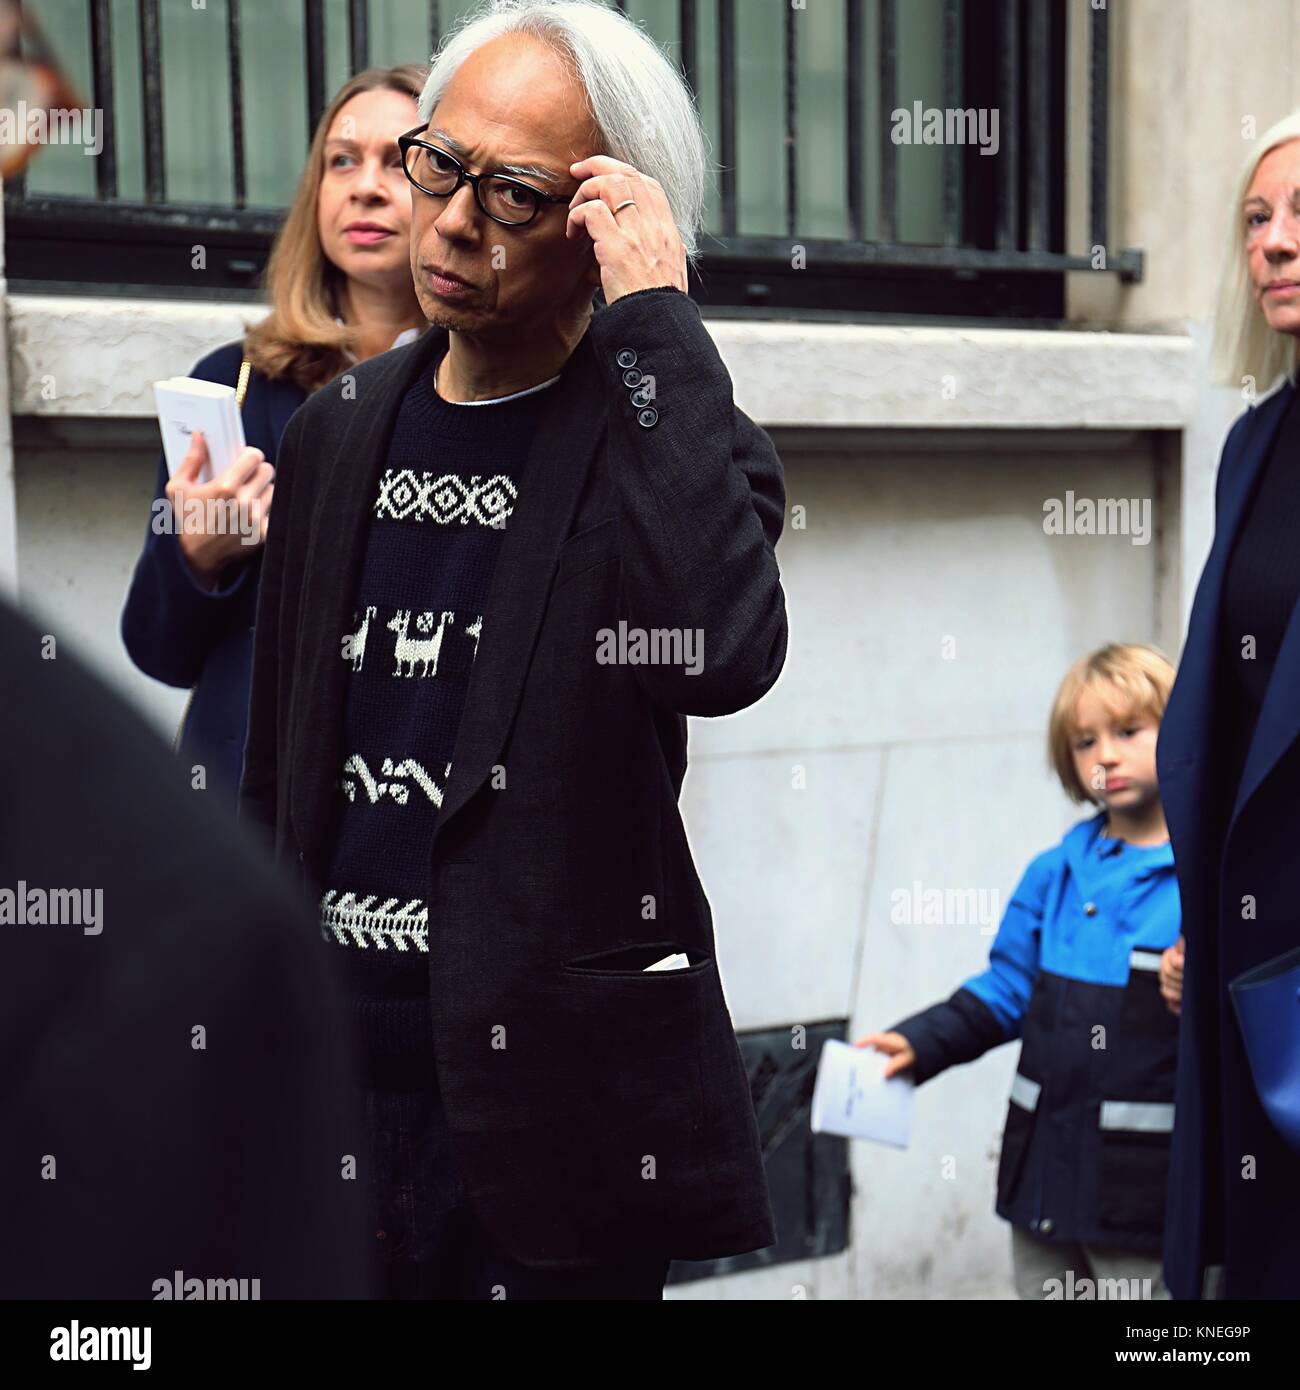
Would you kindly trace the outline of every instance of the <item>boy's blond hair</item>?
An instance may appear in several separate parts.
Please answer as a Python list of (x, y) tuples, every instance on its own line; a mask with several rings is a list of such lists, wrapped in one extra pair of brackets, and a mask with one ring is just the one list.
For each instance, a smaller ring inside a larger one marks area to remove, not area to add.
[(1084, 689), (1093, 689), (1107, 709), (1120, 718), (1134, 713), (1148, 716), (1158, 722), (1162, 719), (1175, 676), (1173, 666), (1158, 648), (1140, 644), (1109, 644), (1077, 660), (1064, 677), (1053, 703), (1048, 732), (1048, 759), (1069, 798), (1080, 804), (1094, 803), (1098, 799), (1079, 782), (1071, 745), (1077, 733), (1077, 703)]

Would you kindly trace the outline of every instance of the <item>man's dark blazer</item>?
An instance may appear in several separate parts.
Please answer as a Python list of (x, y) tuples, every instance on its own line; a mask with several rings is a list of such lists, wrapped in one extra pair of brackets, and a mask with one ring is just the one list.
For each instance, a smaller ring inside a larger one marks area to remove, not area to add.
[[(598, 310), (548, 395), (496, 567), (445, 798), (430, 849), (429, 962), (439, 1080), (468, 1197), (498, 1243), (521, 1261), (558, 1268), (640, 1250), (702, 1260), (772, 1245), (775, 1235), (747, 1078), (720, 982), (710, 915), (677, 806), (686, 765), (687, 715), (722, 716), (755, 703), (777, 680), (787, 648), (785, 604), (774, 549), (784, 521), (783, 471), (769, 438), (734, 406), (731, 380), (692, 300), (666, 288), (637, 292)], [(349, 663), (342, 658), (376, 485), (403, 392), (449, 343), (446, 331), (432, 329), (416, 342), (363, 363), (316, 394), (292, 418), (284, 436), (262, 579), (241, 812), (265, 826), (279, 852), (319, 892), (340, 803), (341, 731)], [(638, 629), (700, 629), (704, 667), (598, 662), (599, 633), (622, 623)], [(618, 357), (654, 380), (656, 419), (639, 413)], [(689, 969), (647, 973), (641, 968), (678, 947), (689, 953)]]
[[(1180, 884), (1186, 954), (1165, 1244), (1165, 1280), (1176, 1298), (1200, 1298), (1207, 1265), (1223, 1264), (1222, 1297), (1300, 1297), (1300, 1156), (1289, 1149), (1259, 1103), (1227, 986), (1235, 977), (1300, 945), (1300, 618), (1300, 604), (1293, 610), (1255, 728), (1226, 835), (1219, 843), (1214, 758), (1223, 733), (1215, 708), (1220, 615), (1226, 565), (1253, 490), (1295, 389), (1287, 385), (1239, 418), (1225, 443), (1216, 484), (1216, 535), (1197, 589), (1176, 681), (1162, 724), (1157, 751), (1158, 776)], [(1243, 916), (1243, 897), (1254, 900), (1254, 919)]]

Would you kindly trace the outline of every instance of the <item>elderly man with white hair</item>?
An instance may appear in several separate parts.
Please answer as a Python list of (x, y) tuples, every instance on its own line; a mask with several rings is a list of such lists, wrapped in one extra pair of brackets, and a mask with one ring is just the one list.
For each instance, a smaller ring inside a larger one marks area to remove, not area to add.
[(776, 1240), (750, 1090), (719, 977), (711, 918), (678, 809), (690, 716), (724, 716), (757, 702), (779, 677), (788, 644), (785, 605), (774, 549), (785, 513), (782, 468), (769, 438), (735, 407), (731, 380), (685, 289), (701, 216), (706, 158), (697, 113), (679, 73), (622, 14), (587, 0), (523, 0), (472, 17), (439, 50), (417, 110), (422, 124), (397, 142), (412, 191), (411, 261), (416, 293), (432, 327), (416, 342), (361, 364), (307, 401), (285, 429), (261, 586), (242, 805), (318, 900), (322, 933), (354, 995), (369, 1128), (356, 1147), (375, 1217), (373, 1250), (385, 1297), (660, 1298), (669, 1260), (723, 1257), (767, 1247)]

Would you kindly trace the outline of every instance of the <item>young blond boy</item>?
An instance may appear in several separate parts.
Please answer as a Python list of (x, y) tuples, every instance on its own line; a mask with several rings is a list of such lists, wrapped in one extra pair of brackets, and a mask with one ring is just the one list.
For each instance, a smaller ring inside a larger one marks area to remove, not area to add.
[(1032, 861), (1009, 903), (985, 969), (942, 1002), (857, 1042), (890, 1056), (885, 1075), (909, 1071), (917, 1084), (1019, 1036), (1022, 1054), (1012, 1086), (998, 1175), (996, 1211), (1011, 1224), (1016, 1289), (1020, 1297), (1168, 1297), (1160, 1267), (1178, 1039), (1177, 1000), (1181, 984), (1180, 899), (1156, 776), (1156, 742), (1175, 672), (1161, 653), (1149, 646), (1112, 644), (1081, 659), (1069, 670), (1055, 698), (1048, 735), (1050, 761), (1071, 800), (1101, 808)]

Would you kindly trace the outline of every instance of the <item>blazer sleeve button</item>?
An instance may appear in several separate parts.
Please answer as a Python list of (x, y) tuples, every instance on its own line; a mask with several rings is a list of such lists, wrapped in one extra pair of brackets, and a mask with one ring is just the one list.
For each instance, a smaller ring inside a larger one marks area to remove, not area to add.
[(643, 380), (643, 375), (637, 368), (633, 367), (626, 370), (623, 375), (623, 382), (626, 387), (633, 388), (640, 386)]
[(658, 418), (658, 412), (652, 406), (641, 410), (638, 414), (638, 423), (645, 428), (653, 427), (657, 422)]
[(1087, 902), (1084, 906), (1084, 911), (1087, 916), (1095, 916), (1097, 912), (1096, 904), (1092, 902)]
[(619, 351), (616, 358), (618, 366), (623, 369), (634, 367), (637, 361), (637, 356), (635, 352), (628, 347)]

